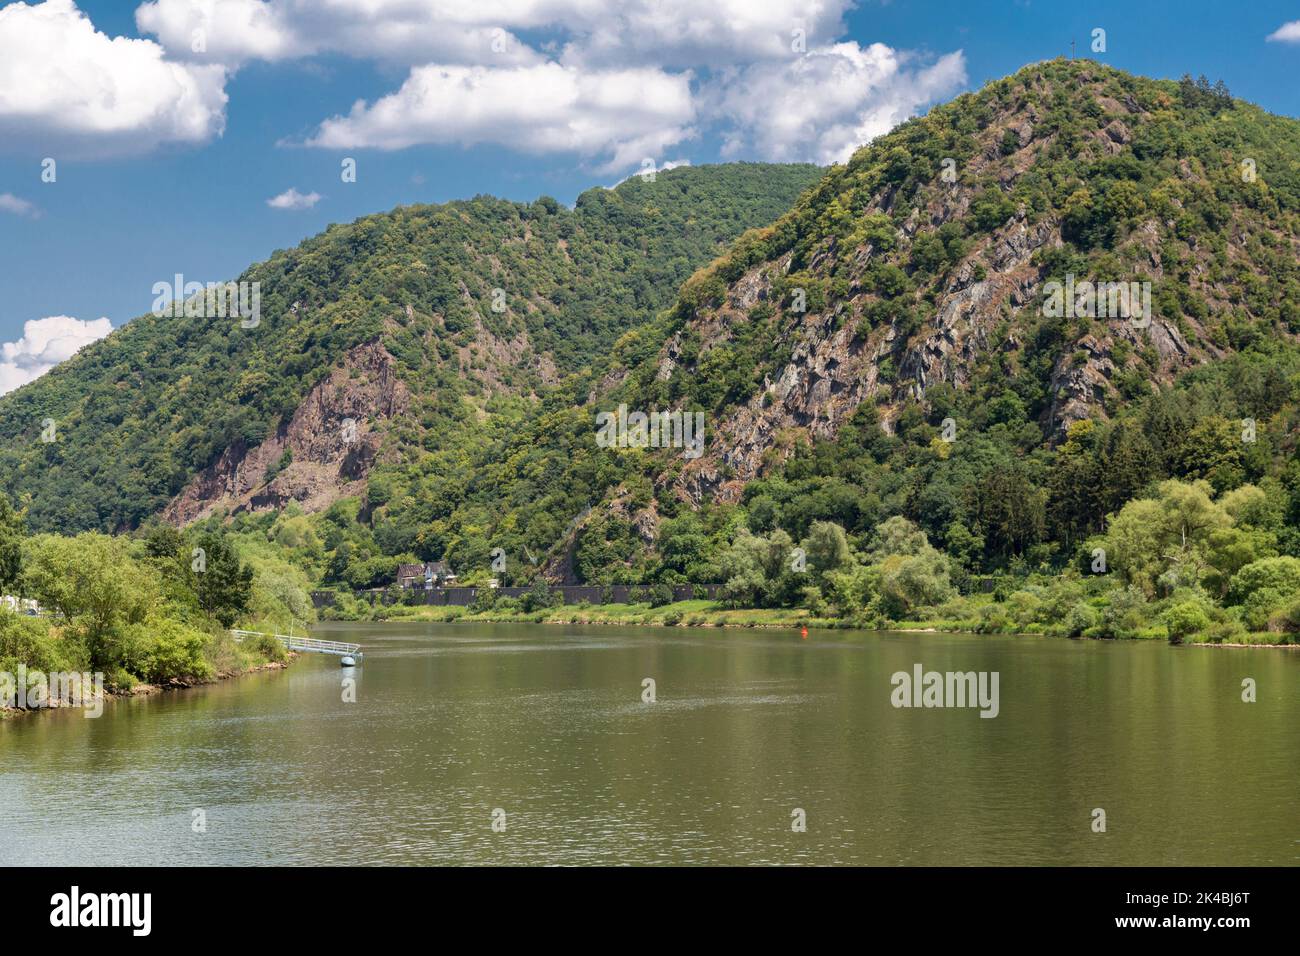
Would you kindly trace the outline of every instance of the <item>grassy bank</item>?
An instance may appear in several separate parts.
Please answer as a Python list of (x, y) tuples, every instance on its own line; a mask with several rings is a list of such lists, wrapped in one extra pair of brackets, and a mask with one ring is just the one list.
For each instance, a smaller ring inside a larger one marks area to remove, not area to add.
[(446, 622), (499, 622), (563, 624), (594, 624), (642, 626), (761, 627), (851, 627), (851, 623), (813, 617), (806, 609), (730, 609), (710, 600), (687, 600), (654, 607), (644, 604), (564, 605), (529, 611), (495, 608), (477, 611), (470, 608), (396, 605), (375, 610), (367, 620), (412, 620)]
[[(654, 607), (647, 604), (566, 605), (528, 611), (494, 608), (482, 610), (452, 606), (398, 605), (376, 608), (352, 619), (380, 621), (403, 621), (572, 624), (697, 627), (754, 627), (842, 629), (855, 628), (878, 630), (981, 634), (1013, 634), (1068, 637), (1089, 635), (1070, 635), (1065, 628), (1030, 622), (1022, 626), (978, 612), (980, 608), (997, 606), (990, 595), (969, 599), (965, 616), (939, 616), (928, 619), (902, 620), (859, 620), (818, 616), (803, 608), (732, 608), (711, 600), (687, 600)], [(1294, 635), (1265, 632), (1234, 633), (1232, 641), (1212, 640), (1210, 633), (1188, 635), (1182, 643), (1275, 646), (1292, 646)], [(1169, 632), (1162, 624), (1153, 624), (1128, 635), (1124, 639), (1169, 641)]]

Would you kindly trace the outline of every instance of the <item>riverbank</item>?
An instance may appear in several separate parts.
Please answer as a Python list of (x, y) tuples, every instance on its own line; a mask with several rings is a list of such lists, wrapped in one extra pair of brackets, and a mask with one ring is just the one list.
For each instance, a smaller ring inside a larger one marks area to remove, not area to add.
[(209, 651), (212, 668), (209, 672), (176, 676), (157, 683), (135, 681), (127, 685), (103, 687), (101, 692), (93, 695), (90, 703), (71, 704), (65, 701), (57, 701), (40, 706), (9, 706), (6, 700), (0, 700), (0, 721), (26, 715), (54, 710), (90, 708), (94, 709), (105, 703), (118, 700), (145, 697), (210, 685), (233, 679), (267, 671), (285, 670), (299, 655), (284, 649), (277, 641), (266, 644), (236, 644), (224, 635), (213, 641)]
[[(699, 599), (669, 603), (656, 607), (645, 604), (567, 605), (531, 611), (489, 609), (476, 611), (460, 606), (394, 605), (375, 609), (370, 621), (414, 621), (482, 623), (520, 623), (735, 628), (832, 629), (862, 629), (925, 633), (981, 634), (1016, 634), (1028, 636), (1079, 636), (1039, 625), (1012, 627), (985, 618), (885, 621), (864, 621), (818, 616), (803, 608), (728, 608), (715, 601)], [(1276, 647), (1296, 647), (1295, 635), (1248, 631), (1230, 642), (1208, 640), (1206, 635), (1190, 635), (1182, 643), (1232, 647), (1253, 646)], [(1169, 641), (1168, 631), (1161, 625), (1152, 625), (1131, 636), (1133, 640)]]

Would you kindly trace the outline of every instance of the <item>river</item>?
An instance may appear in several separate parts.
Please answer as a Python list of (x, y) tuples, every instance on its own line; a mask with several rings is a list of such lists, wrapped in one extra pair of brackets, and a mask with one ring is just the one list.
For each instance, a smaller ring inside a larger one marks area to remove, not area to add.
[[(388, 623), (323, 625), (313, 636), (361, 642), (365, 660), (352, 672), (324, 655), (304, 655), (288, 668), (196, 689), (110, 703), (98, 720), (59, 711), (0, 722), (0, 864), (839, 864), (1294, 865), (1300, 857), (1296, 802), (1300, 770), (1300, 654), (1293, 650), (1172, 647), (1153, 642), (1086, 642), (1047, 638), (831, 631), (742, 630)], [(891, 674), (923, 670), (998, 673), (998, 716), (969, 707), (894, 707)], [(1242, 702), (1244, 678), (1255, 680), (1257, 702)], [(646, 678), (654, 680), (654, 703), (644, 701)]]

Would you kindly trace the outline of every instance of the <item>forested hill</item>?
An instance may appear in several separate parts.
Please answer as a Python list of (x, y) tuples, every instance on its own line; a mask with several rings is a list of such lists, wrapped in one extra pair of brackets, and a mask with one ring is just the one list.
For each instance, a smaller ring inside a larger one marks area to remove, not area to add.
[[(718, 536), (698, 553), (718, 555), (740, 519), (756, 532), (803, 536), (815, 520), (833, 521), (865, 548), (879, 522), (897, 515), (918, 524), (958, 567), (977, 573), (1062, 566), (1130, 500), (1152, 495), (1162, 479), (1206, 480), (1213, 494), (1263, 488), (1271, 508), (1270, 547), (1300, 550), (1300, 471), (1294, 463), (1300, 387), (1300, 123), (1234, 99), (1221, 84), (1149, 80), (1086, 61), (1038, 63), (908, 122), (836, 167), (773, 226), (745, 234), (728, 255), (690, 279), (671, 314), (620, 343), (601, 407), (704, 409), (710, 428), (702, 457), (660, 452), (602, 490), (615, 504), (588, 517), (565, 563), (581, 577), (629, 564), (631, 579), (671, 564), (708, 566), (662, 533)], [(1131, 316), (1102, 313), (1080, 290), (1068, 309), (1050, 290), (1087, 283), (1136, 283), (1144, 299)], [(722, 517), (714, 528), (680, 519), (682, 507)], [(696, 510), (712, 502), (737, 503), (739, 510)]]
[[(739, 495), (744, 483), (787, 455), (794, 435), (828, 439), (864, 402), (876, 406), (887, 432), (927, 417), (936, 424), (957, 407), (959, 423), (981, 429), (1000, 420), (1036, 425), (1045, 439), (1059, 439), (1074, 420), (1109, 416), (1191, 368), (1268, 339), (1293, 339), (1300, 330), (1300, 123), (1233, 99), (1220, 84), (1148, 80), (1085, 61), (1038, 63), (905, 124), (835, 168), (778, 223), (742, 237), (728, 255), (689, 281), (661, 333), (663, 345), (647, 358), (629, 351), (626, 395), (634, 404), (703, 407), (717, 425), (710, 452), (687, 468), (680, 484), (693, 498)], [(1120, 316), (1108, 296), (1087, 300), (1084, 283), (1120, 285), (1133, 292), (1134, 316)], [(1075, 301), (1064, 303), (1065, 289), (1079, 289)]]
[[(543, 412), (457, 460), (430, 458), (420, 469), (379, 468), (360, 519), (334, 515), (352, 538), (350, 584), (381, 582), (394, 556), (449, 557), (457, 568), (486, 568), (490, 548), (549, 558), (536, 569), (555, 579), (637, 582), (728, 579), (723, 557), (739, 529), (800, 539), (817, 520), (835, 522), (855, 547), (868, 548), (876, 526), (894, 515), (919, 524), (966, 574), (1063, 567), (1126, 501), (1152, 493), (1162, 479), (1206, 480), (1221, 495), (1248, 484), (1266, 490), (1274, 548), (1300, 548), (1300, 475), (1294, 468), (1300, 268), (1300, 122), (1266, 113), (1206, 81), (1157, 82), (1084, 61), (1037, 63), (901, 126), (833, 169), (774, 224), (747, 234), (686, 283), (673, 309), (621, 338), (596, 380), (549, 394)], [(692, 460), (677, 449), (607, 449), (594, 442), (595, 415), (622, 403), (633, 409), (701, 409), (708, 424), (703, 456)], [(1050, 282), (1150, 283), (1130, 317), (1048, 308)]]
[[(617, 337), (671, 303), (681, 282), (746, 229), (775, 220), (823, 170), (810, 165), (739, 164), (670, 170), (583, 193), (571, 211), (547, 196), (527, 205), (483, 196), (441, 205), (404, 207), (330, 229), (247, 270), (238, 280), (260, 283), (261, 315), (257, 328), (243, 328), (238, 319), (141, 316), (41, 378), (0, 399), (0, 487), (27, 504), (29, 526), (39, 530), (126, 529), (170, 505), (177, 521), (195, 518), (219, 504), (272, 506), (293, 499), (323, 504), (364, 476), (375, 459), (396, 454), (388, 430), (397, 417), (413, 422), (408, 439), (432, 447), (459, 421), (482, 420), (488, 405), (534, 395), (605, 352)], [(352, 420), (353, 434), (339, 436), (341, 420)], [(141, 289), (142, 307), (154, 297)]]

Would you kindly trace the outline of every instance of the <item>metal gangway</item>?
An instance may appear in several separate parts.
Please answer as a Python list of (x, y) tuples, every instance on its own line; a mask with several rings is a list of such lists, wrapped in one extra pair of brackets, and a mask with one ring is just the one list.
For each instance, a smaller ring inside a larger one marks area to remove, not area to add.
[(270, 636), (292, 651), (333, 654), (339, 656), (350, 656), (360, 661), (362, 655), (359, 644), (315, 639), (303, 636), (275, 634), (247, 630), (233, 629), (229, 632), (237, 643), (248, 637)]

